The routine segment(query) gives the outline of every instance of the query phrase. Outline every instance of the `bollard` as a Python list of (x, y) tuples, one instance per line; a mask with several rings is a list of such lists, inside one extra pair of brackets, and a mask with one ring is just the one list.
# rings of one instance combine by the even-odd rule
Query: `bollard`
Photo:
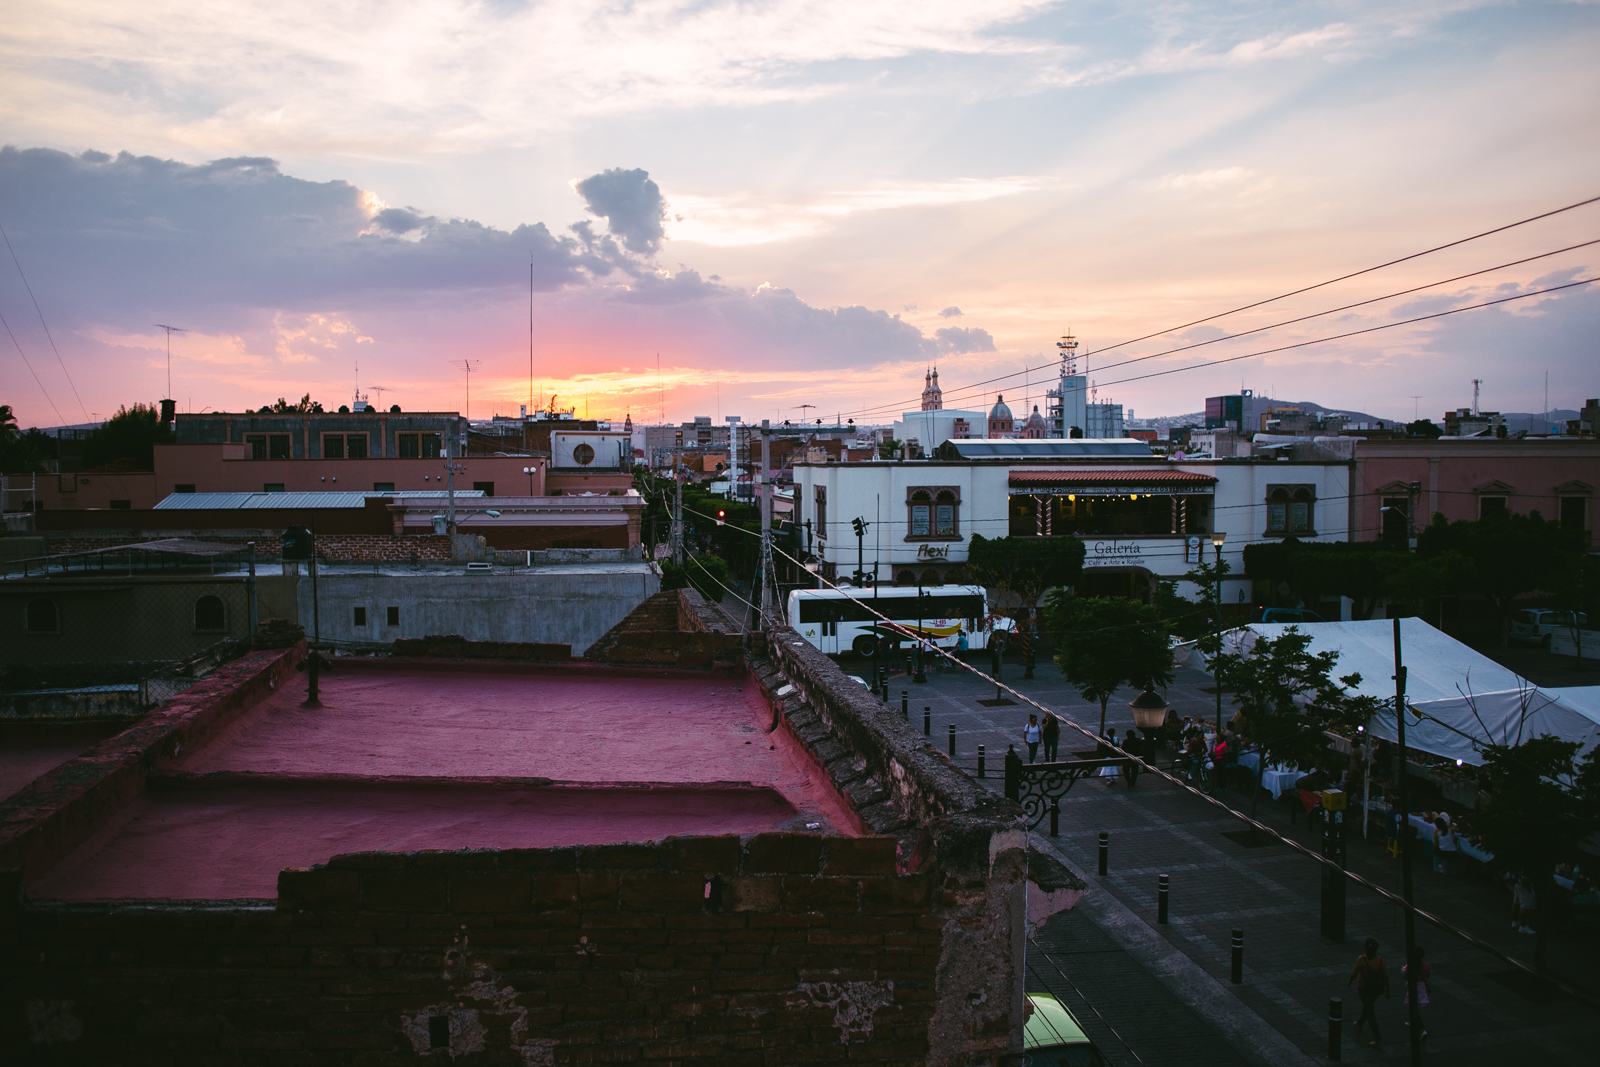
[(1233, 984), (1241, 984), (1243, 977), (1243, 943), (1244, 933), (1242, 929), (1233, 929), (1232, 934), (1231, 967), (1231, 980)]
[(1050, 837), (1059, 837), (1059, 817), (1060, 811), (1058, 798), (1052, 800), (1050, 814)]
[(1169, 876), (1164, 873), (1158, 875), (1158, 914), (1157, 918), (1158, 924), (1164, 925), (1168, 923), (1169, 909)]
[(1106, 875), (1108, 870), (1109, 846), (1109, 832), (1102, 830), (1099, 834), (1098, 865), (1098, 873), (1102, 876)]
[(950, 757), (954, 758), (956, 754), (956, 728), (953, 723), (948, 726), (948, 753)]
[(1337, 1061), (1341, 1060), (1342, 1016), (1342, 999), (1335, 997), (1329, 999), (1328, 1022), (1328, 1040), (1327, 1055), (1330, 1060)]
[(977, 776), (981, 779), (986, 778), (985, 767), (985, 746), (980, 744), (978, 747), (977, 770)]
[(904, 720), (909, 722), (909, 704), (908, 700), (909, 694), (908, 690), (901, 690), (902, 712)]
[(925, 706), (924, 711), (924, 735), (931, 738), (931, 707)]

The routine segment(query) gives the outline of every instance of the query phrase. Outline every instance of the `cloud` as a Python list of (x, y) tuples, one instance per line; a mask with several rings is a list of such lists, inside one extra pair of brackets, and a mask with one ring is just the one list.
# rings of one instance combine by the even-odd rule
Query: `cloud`
[[(529, 261), (533, 269), (537, 371), (562, 380), (615, 368), (620, 354), (661, 351), (707, 375), (720, 373), (772, 384), (916, 362), (940, 353), (995, 352), (992, 336), (980, 328), (945, 328), (930, 336), (893, 313), (855, 303), (819, 307), (783, 286), (739, 287), (684, 266), (669, 271), (649, 257), (664, 241), (662, 192), (643, 170), (612, 169), (575, 183), (574, 213), (584, 207), (607, 220), (603, 234), (587, 219), (556, 232), (541, 222), (504, 229), (385, 204), (381, 197), (346, 182), (299, 180), (265, 157), (240, 157), (194, 166), (144, 155), (0, 148), (0, 202), (9, 206), (8, 230), (70, 365), (94, 380), (93, 409), (165, 392), (164, 345), (148, 324), (175, 321), (191, 330), (174, 344), (174, 391), (199, 407), (254, 406), (282, 391), (345, 392), (357, 360), (403, 404), (458, 405), (444, 357), (462, 352), (485, 358), (485, 375), (504, 362), (516, 376), (526, 357), (505, 357), (527, 344)], [(0, 279), (0, 305), (22, 299)]]
[(941, 310), (938, 314), (942, 317), (947, 318), (961, 317), (963, 313), (960, 307), (954, 306), (950, 306)]
[(948, 327), (938, 329), (935, 334), (934, 347), (938, 353), (968, 353), (997, 351), (992, 337), (986, 330), (979, 328), (966, 328)]
[(638, 255), (651, 255), (658, 251), (665, 236), (663, 223), (667, 215), (667, 205), (658, 186), (643, 169), (628, 170), (613, 168), (573, 183), (573, 187), (592, 214), (606, 219), (609, 231), (621, 240), (624, 247)]

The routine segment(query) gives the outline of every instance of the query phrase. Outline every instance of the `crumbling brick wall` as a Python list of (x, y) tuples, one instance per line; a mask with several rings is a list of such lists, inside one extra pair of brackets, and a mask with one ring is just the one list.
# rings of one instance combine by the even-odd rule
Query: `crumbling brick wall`
[[(98, 533), (89, 531), (49, 532), (44, 535), (50, 556), (99, 550), (167, 538), (180, 537), (211, 543), (237, 545), (242, 549), (251, 541), (256, 543), (258, 561), (276, 561), (281, 555), (280, 530), (247, 531), (225, 530), (127, 530)], [(316, 537), (318, 558), (339, 562), (449, 562), (449, 535), (323, 534)]]
[(704, 669), (719, 665), (730, 666), (739, 660), (743, 643), (742, 635), (732, 630), (731, 622), (691, 588), (661, 591), (648, 598), (585, 652), (584, 659), (633, 666), (657, 666)]
[(708, 1064), (870, 1061), (906, 1065), (927, 1063), (935, 975), (952, 907), (933, 876), (897, 874), (892, 839), (765, 833), (757, 836), (668, 839), (659, 844), (533, 850), (354, 854), (322, 866), (282, 872), (278, 900), (219, 908), (157, 901), (150, 906), (18, 905), (14, 881), (0, 907), (6, 937), (5, 1029), (19, 1062), (366, 1063), (568, 1064), (692, 1059)]

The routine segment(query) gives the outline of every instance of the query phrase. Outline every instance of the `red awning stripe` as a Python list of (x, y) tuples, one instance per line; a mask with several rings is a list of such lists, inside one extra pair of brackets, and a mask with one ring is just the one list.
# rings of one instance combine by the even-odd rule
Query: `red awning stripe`
[(1154, 486), (1210, 486), (1218, 482), (1215, 477), (1187, 470), (1162, 469), (1123, 469), (1119, 470), (1014, 470), (1010, 472), (1009, 484), (1014, 487), (1049, 486), (1080, 486), (1084, 487), (1149, 485)]

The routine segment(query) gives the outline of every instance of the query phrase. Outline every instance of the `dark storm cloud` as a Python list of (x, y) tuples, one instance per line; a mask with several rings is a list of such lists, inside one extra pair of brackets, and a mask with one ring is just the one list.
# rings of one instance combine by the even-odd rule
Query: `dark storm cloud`
[(643, 169), (612, 168), (577, 182), (574, 187), (591, 213), (606, 219), (609, 231), (619, 239), (624, 247), (637, 255), (652, 255), (658, 251), (665, 236), (664, 227), (667, 205), (658, 186)]

